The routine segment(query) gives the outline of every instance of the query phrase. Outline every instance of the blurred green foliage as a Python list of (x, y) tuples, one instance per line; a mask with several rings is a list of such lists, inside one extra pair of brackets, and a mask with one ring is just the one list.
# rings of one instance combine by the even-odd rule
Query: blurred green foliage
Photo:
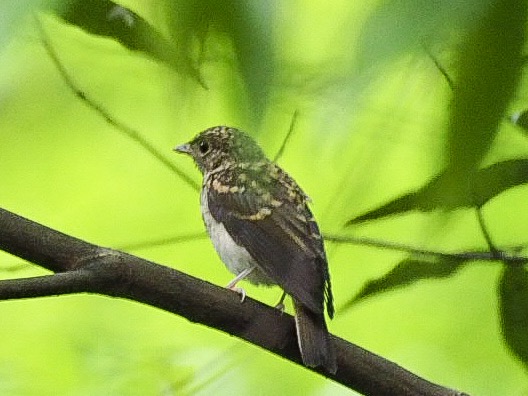
[[(197, 193), (171, 166), (199, 184), (200, 177), (190, 160), (171, 154), (171, 148), (210, 126), (224, 124), (240, 127), (256, 137), (271, 157), (279, 150), (295, 111), (299, 112), (292, 134), (279, 161), (312, 197), (314, 211), (324, 233), (354, 238), (364, 237), (437, 252), (493, 251), (527, 256), (528, 135), (512, 114), (526, 113), (526, 0), (333, 2), (191, 1), (180, 0), (64, 1), (32, 0), (0, 4), (0, 206), (74, 236), (109, 247), (120, 248), (218, 284), (231, 280), (203, 233)], [(349, 390), (223, 334), (140, 304), (97, 296), (70, 296), (1, 303), (0, 310), (0, 395), (292, 394), (351, 394)], [(326, 242), (339, 314), (329, 325), (332, 332), (377, 353), (430, 380), (477, 395), (524, 394), (528, 388), (526, 375), (528, 319), (526, 271), (522, 263), (429, 257), (399, 250)], [(0, 274), (3, 278), (33, 276), (44, 272), (4, 253), (0, 258)], [(281, 291), (244, 285), (249, 295), (273, 305)], [(62, 74), (43, 44), (46, 39), (62, 69)], [(124, 132), (123, 126), (137, 132), (139, 140)], [(35, 16), (41, 22), (45, 35), (41, 35)]]

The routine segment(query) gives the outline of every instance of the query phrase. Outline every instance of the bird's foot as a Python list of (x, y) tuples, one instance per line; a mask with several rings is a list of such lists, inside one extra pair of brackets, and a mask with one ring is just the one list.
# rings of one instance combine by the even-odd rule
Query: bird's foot
[(284, 313), (285, 309), (284, 301), (287, 293), (283, 292), (279, 301), (275, 306), (275, 308), (279, 310), (282, 313)]
[(246, 296), (246, 292), (243, 288), (237, 287), (233, 285), (233, 286), (228, 285), (226, 288), (235, 292), (240, 295), (240, 301), (241, 303), (244, 302)]
[(245, 301), (246, 294), (245, 290), (236, 286), (237, 283), (241, 280), (248, 276), (255, 268), (256, 267), (249, 267), (251, 268), (247, 268), (241, 272), (230, 282), (228, 284), (226, 287), (227, 288), (234, 291), (240, 295), (241, 297), (241, 302)]

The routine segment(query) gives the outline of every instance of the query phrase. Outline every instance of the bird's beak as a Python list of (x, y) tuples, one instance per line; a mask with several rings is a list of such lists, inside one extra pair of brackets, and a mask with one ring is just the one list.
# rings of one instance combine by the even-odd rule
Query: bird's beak
[(187, 143), (175, 147), (173, 150), (177, 152), (189, 154), (191, 153), (191, 147), (189, 143)]

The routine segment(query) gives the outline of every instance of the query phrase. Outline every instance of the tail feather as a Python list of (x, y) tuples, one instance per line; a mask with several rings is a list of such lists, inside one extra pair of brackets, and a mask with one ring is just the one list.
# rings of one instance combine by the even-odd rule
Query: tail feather
[(299, 302), (294, 299), (295, 315), (297, 333), (298, 341), (302, 359), (304, 364), (309, 367), (323, 367), (329, 372), (333, 374), (337, 371), (337, 365), (335, 352), (325, 322), (324, 313), (315, 313)]

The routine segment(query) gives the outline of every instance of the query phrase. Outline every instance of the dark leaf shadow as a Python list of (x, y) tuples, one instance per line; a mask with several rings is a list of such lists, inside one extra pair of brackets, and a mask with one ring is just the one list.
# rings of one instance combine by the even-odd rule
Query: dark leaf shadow
[(505, 342), (510, 351), (526, 366), (528, 366), (528, 273), (523, 266), (505, 265), (499, 282), (498, 293), (500, 308), (500, 320), (502, 333)]
[(463, 194), (453, 194), (453, 187), (454, 179), (451, 173), (447, 172), (442, 173), (433, 178), (429, 183), (417, 191), (406, 194), (366, 213), (348, 220), (346, 225), (350, 225), (413, 211), (426, 212), (441, 209), (445, 210), (468, 207), (481, 207), (487, 202), (510, 188), (528, 183), (528, 159), (514, 159), (497, 163), (477, 171), (474, 178), (470, 183), (470, 191)]
[(387, 292), (396, 290), (413, 285), (422, 280), (446, 278), (454, 275), (459, 269), (471, 260), (459, 259), (451, 257), (425, 257), (423, 258), (409, 258), (402, 261), (398, 264), (390, 271), (381, 277), (367, 282), (359, 292), (341, 308), (341, 314), (364, 300)]
[(126, 48), (132, 51), (139, 52), (150, 58), (166, 65), (178, 72), (189, 76), (206, 89), (206, 85), (200, 73), (198, 65), (189, 54), (181, 50), (165, 37), (153, 26), (146, 20), (131, 10), (112, 1), (104, 0), (95, 0), (89, 1), (75, 0), (64, 3), (58, 3), (53, 10), (63, 21), (79, 27), (91, 34), (111, 38), (122, 44)]
[(166, 65), (182, 75), (186, 75), (207, 90), (207, 83), (201, 74), (201, 67), (206, 57), (206, 41), (211, 33), (218, 33), (231, 42), (236, 62), (235, 68), (240, 73), (248, 94), (249, 102), (244, 98), (243, 105), (249, 107), (256, 119), (260, 119), (266, 107), (275, 74), (274, 48), (272, 31), (274, 10), (272, 3), (266, 2), (242, 2), (231, 0), (221, 2), (210, 0), (198, 2), (189, 0), (174, 2), (167, 2), (163, 5), (170, 31), (167, 37), (148, 21), (130, 9), (112, 1), (104, 0), (85, 1), (76, 0), (56, 5), (51, 10), (66, 22), (79, 27), (91, 34), (112, 38), (129, 50), (141, 53), (156, 61)]

